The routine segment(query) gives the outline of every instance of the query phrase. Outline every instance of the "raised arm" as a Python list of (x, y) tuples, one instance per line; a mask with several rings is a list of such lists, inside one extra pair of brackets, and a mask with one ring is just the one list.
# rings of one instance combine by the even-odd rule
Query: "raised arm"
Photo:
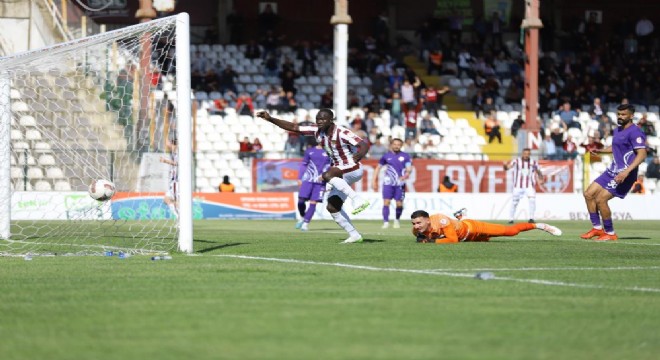
[(300, 133), (298, 124), (294, 124), (294, 123), (279, 119), (273, 117), (266, 111), (261, 111), (256, 114), (256, 116), (274, 124), (282, 129), (292, 132)]

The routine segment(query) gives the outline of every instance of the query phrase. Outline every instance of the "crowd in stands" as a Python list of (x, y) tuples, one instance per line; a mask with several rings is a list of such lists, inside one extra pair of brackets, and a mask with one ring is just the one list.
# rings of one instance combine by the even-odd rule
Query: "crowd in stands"
[[(504, 34), (517, 32), (518, 19), (504, 20), (499, 13), (494, 12), (485, 18), (476, 17), (468, 30), (459, 14), (453, 14), (445, 19), (424, 21), (415, 32), (419, 45), (416, 52), (410, 42), (400, 41), (395, 45), (386, 42), (387, 22), (381, 21), (372, 34), (350, 37), (348, 65), (368, 89), (367, 93), (351, 88), (348, 94), (348, 105), (351, 110), (360, 109), (347, 122), (353, 130), (368, 138), (377, 152), (388, 143), (376, 121), (386, 110), (389, 114), (389, 123), (380, 126), (403, 126), (406, 144), (415, 144), (421, 134), (440, 135), (439, 130), (432, 120), (443, 107), (443, 96), (456, 90), (453, 86), (437, 88), (426, 84), (418, 74), (403, 62), (403, 56), (415, 52), (427, 65), (426, 72), (457, 79), (464, 91), (459, 94), (472, 106), (477, 117), (483, 119), (488, 142), (501, 142), (507, 128), (514, 137), (525, 122), (519, 117), (512, 123), (502, 124), (496, 115), (499, 110), (520, 110), (524, 92), (524, 55), (517, 41), (504, 41)], [(576, 22), (577, 26), (566, 37), (558, 37), (551, 22), (545, 21), (546, 26), (541, 30), (541, 49), (539, 61), (539, 113), (545, 133), (544, 154), (545, 159), (574, 159), (582, 149), (604, 146), (616, 122), (611, 113), (616, 105), (625, 102), (633, 103), (641, 114), (657, 110), (660, 103), (660, 89), (653, 85), (660, 79), (659, 49), (657, 33), (647, 18), (632, 21), (624, 16), (611, 31), (612, 36), (606, 39), (599, 36), (603, 30), (594, 18)], [(310, 103), (301, 101), (299, 79), (319, 75), (321, 59), (331, 59), (331, 43), (327, 40), (293, 42), (290, 52), (282, 52), (284, 39), (276, 33), (277, 15), (266, 16), (264, 23), (260, 19), (259, 39), (243, 40), (238, 16), (231, 13), (232, 41), (240, 43), (244, 59), (250, 59), (264, 83), (240, 92), (237, 84), (240, 74), (230, 65), (195, 54), (192, 63), (192, 85), (195, 90), (222, 95), (213, 99), (213, 107), (208, 111), (222, 115), (227, 107), (233, 107), (237, 114), (253, 114), (256, 107), (284, 113), (295, 113), (297, 109)], [(328, 88), (310, 104), (318, 108), (333, 107), (332, 84), (325, 84)], [(285, 146), (289, 153), (302, 153), (305, 144), (295, 136), (290, 135)], [(657, 136), (652, 123), (642, 118), (640, 124), (648, 135)], [(599, 123), (584, 129), (585, 119)], [(579, 137), (569, 129), (578, 129), (583, 133)]]

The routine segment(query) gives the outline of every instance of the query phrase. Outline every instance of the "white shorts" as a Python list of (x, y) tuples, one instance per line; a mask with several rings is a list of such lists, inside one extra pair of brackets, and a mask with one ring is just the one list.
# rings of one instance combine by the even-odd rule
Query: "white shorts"
[(536, 192), (535, 188), (531, 187), (529, 188), (514, 188), (512, 193), (513, 199), (519, 200), (524, 196), (531, 198), (536, 196)]
[[(361, 180), (363, 176), (363, 170), (361, 166), (357, 169), (343, 174), (343, 178), (350, 186), (357, 182)], [(327, 198), (334, 196), (338, 196), (345, 202), (347, 195), (339, 191), (332, 186), (327, 193)]]
[(170, 180), (168, 189), (165, 195), (165, 196), (176, 201), (177, 199), (178, 201), (178, 182), (176, 181), (171, 181)]

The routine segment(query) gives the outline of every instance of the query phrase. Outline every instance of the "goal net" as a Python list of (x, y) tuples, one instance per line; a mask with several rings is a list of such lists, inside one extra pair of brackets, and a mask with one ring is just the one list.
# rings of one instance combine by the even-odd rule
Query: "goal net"
[[(179, 250), (192, 252), (191, 123), (191, 107), (188, 14), (169, 17), (33, 51), (0, 58), (0, 255), (38, 254), (101, 254), (109, 251), (135, 253), (159, 253)], [(99, 202), (88, 196), (89, 185), (98, 178), (114, 182), (117, 191), (111, 201)], [(171, 176), (178, 172), (178, 195), (168, 193)], [(161, 161), (161, 157), (179, 162), (176, 167)]]

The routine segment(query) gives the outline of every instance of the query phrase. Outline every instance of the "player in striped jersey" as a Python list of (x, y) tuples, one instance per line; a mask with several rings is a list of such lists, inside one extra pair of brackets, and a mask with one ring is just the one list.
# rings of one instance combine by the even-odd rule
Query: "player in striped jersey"
[(362, 237), (352, 224), (348, 216), (342, 208), (346, 199), (351, 198), (354, 206), (353, 215), (357, 214), (368, 208), (369, 202), (362, 198), (349, 186), (362, 179), (363, 171), (359, 162), (368, 152), (369, 144), (351, 131), (334, 123), (334, 114), (332, 110), (323, 108), (319, 110), (316, 116), (316, 126), (300, 126), (294, 123), (272, 117), (267, 111), (260, 112), (256, 115), (287, 131), (300, 133), (305, 136), (315, 136), (316, 140), (326, 152), (332, 161), (331, 167), (320, 176), (332, 187), (328, 194), (328, 203), (326, 207), (337, 224), (349, 233), (349, 237), (342, 243), (349, 243), (362, 242)]
[(528, 148), (523, 149), (521, 157), (515, 159), (508, 163), (504, 163), (504, 170), (513, 169), (513, 179), (514, 183), (512, 195), (512, 206), (510, 212), (510, 219), (509, 223), (513, 223), (516, 209), (522, 197), (527, 195), (529, 202), (529, 223), (535, 223), (534, 217), (536, 206), (535, 200), (536, 196), (536, 186), (537, 182), (542, 184), (544, 180), (538, 162), (531, 159), (531, 150)]

